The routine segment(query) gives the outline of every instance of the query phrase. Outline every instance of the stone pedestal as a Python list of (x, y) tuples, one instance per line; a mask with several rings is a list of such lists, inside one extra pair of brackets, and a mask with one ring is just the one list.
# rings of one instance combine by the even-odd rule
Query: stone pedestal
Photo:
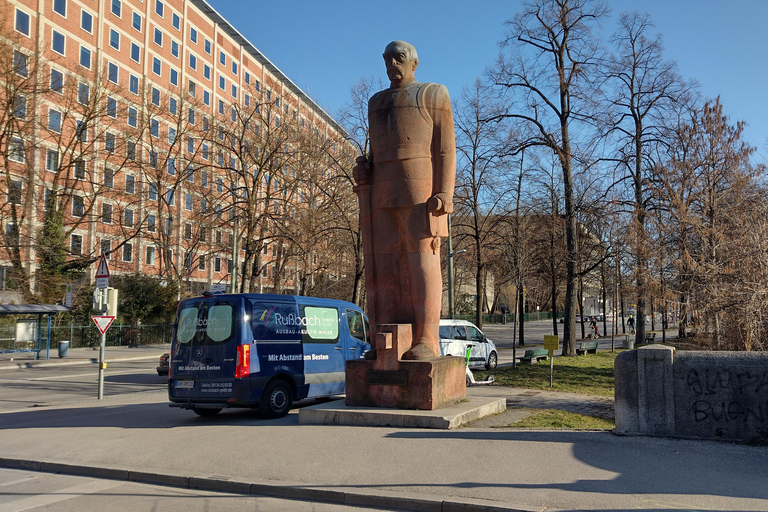
[(380, 326), (375, 340), (376, 360), (356, 360), (346, 361), (346, 406), (387, 407), (409, 409), (432, 410), (453, 405), (466, 397), (466, 374), (464, 358), (450, 356), (418, 361), (402, 360), (402, 355), (411, 347), (411, 326), (407, 324), (389, 324)]

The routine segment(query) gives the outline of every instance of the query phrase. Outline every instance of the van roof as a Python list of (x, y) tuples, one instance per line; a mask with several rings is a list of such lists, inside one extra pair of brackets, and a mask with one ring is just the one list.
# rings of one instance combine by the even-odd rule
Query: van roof
[(301, 296), (282, 294), (261, 294), (253, 293), (241, 294), (237, 293), (235, 294), (216, 292), (213, 293), (205, 292), (197, 297), (193, 297), (183, 300), (197, 299), (204, 297), (221, 297), (240, 296), (252, 299), (258, 299), (276, 302), (293, 302), (300, 301), (306, 303), (311, 303), (318, 304), (323, 302), (346, 307), (363, 310), (361, 307), (351, 302), (335, 299), (322, 298), (305, 296)]
[(456, 325), (469, 326), (475, 326), (473, 323), (466, 320), (456, 319), (442, 319), (439, 321), (439, 325), (444, 326), (452, 326)]

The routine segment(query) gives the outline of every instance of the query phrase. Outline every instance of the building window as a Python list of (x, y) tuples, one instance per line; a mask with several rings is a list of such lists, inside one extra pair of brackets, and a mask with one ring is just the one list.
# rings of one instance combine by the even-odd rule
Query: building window
[(180, 30), (180, 18), (178, 14), (174, 13), (173, 12), (172, 19), (172, 25), (176, 30)]
[(24, 54), (18, 51), (14, 50), (13, 55), (13, 68), (15, 73), (20, 76), (27, 78), (28, 76), (28, 57)]
[(116, 119), (117, 113), (117, 99), (108, 96), (106, 104), (106, 112), (109, 117)]
[(185, 210), (188, 211), (192, 211), (193, 209), (193, 198), (191, 194), (185, 194)]
[(31, 35), (30, 34), (30, 15), (18, 9), (16, 9), (15, 14), (15, 30), (27, 36)]
[(221, 258), (217, 256), (217, 257), (214, 258), (214, 272), (219, 273), (221, 272)]
[(136, 143), (132, 141), (126, 141), (126, 156), (127, 160), (131, 161), (135, 161), (136, 159)]
[(26, 119), (27, 99), (22, 96), (16, 95), (13, 101), (12, 108), (14, 117), (18, 119)]
[(110, 28), (110, 32), (109, 45), (113, 48), (119, 51), (120, 47), (120, 37), (119, 33), (115, 30)]
[(155, 247), (153, 246), (147, 246), (146, 249), (145, 264), (149, 266), (153, 266), (155, 263)]
[(59, 71), (52, 68), (50, 76), (50, 89), (55, 92), (59, 93), (63, 93), (63, 83), (64, 79), (63, 74)]
[(177, 113), (177, 102), (176, 98), (169, 98), (169, 112), (174, 115), (178, 114)]
[(133, 209), (129, 208), (124, 209), (123, 218), (123, 225), (126, 227), (133, 227), (134, 219), (134, 213)]
[(26, 162), (24, 146), (22, 139), (18, 137), (12, 137), (8, 146), (8, 159), (15, 162), (22, 163)]
[(232, 73), (236, 75), (237, 75), (238, 71), (238, 64), (233, 59), (232, 64)]
[(219, 80), (219, 88), (222, 90), (226, 90), (226, 81), (224, 76), (222, 75), (220, 75)]
[(190, 137), (188, 137), (187, 142), (187, 152), (192, 153), (194, 153), (195, 149), (195, 147), (194, 138)]
[(67, 4), (66, 0), (53, 0), (53, 11), (57, 13), (66, 18), (66, 8)]
[(85, 161), (81, 159), (78, 159), (73, 162), (73, 170), (74, 178), (78, 180), (85, 180), (86, 176), (86, 166)]
[(159, 137), (159, 122), (158, 120), (154, 118), (150, 120), (150, 133), (152, 137)]
[(125, 192), (128, 194), (134, 194), (135, 192), (135, 178), (133, 175), (127, 174), (125, 176)]
[(90, 98), (90, 87), (87, 83), (80, 82), (78, 85), (78, 102), (84, 105), (88, 105)]
[(102, 205), (101, 222), (105, 224), (112, 224), (113, 209), (113, 205), (109, 203), (103, 203)]
[(108, 240), (102, 239), (100, 243), (101, 254), (104, 255), (107, 260), (111, 260), (111, 240)]
[(132, 42), (131, 45), (131, 52), (130, 56), (132, 60), (138, 63), (140, 62), (140, 48), (137, 44)]
[(137, 109), (133, 108), (134, 107), (129, 107), (128, 110), (127, 122), (129, 126), (133, 127), (137, 127), (137, 123), (138, 115)]
[(203, 94), (203, 101), (204, 105), (209, 106), (210, 106), (210, 92), (208, 91), (204, 91)]
[(201, 171), (201, 186), (205, 188), (209, 187), (208, 186), (208, 175), (206, 171)]
[(57, 53), (61, 55), (65, 55), (65, 36), (55, 30), (52, 30), (52, 50)]
[(53, 109), (49, 109), (48, 129), (53, 132), (60, 133), (61, 131), (61, 112)]
[(209, 65), (205, 64), (204, 67), (204, 78), (206, 78), (208, 80), (212, 79), (211, 78), (211, 69)]
[(72, 215), (76, 217), (83, 217), (85, 209), (84, 204), (83, 198), (79, 196), (72, 196)]
[(176, 136), (177, 132), (175, 128), (169, 126), (168, 131), (168, 143), (169, 145), (173, 145), (176, 141)]
[(161, 62), (159, 58), (155, 57), (153, 57), (153, 64), (152, 69), (153, 71), (156, 75), (161, 76)]
[(156, 14), (162, 18), (163, 16), (164, 18), (164, 5), (162, 1), (160, 0), (155, 0), (155, 10)]
[(244, 79), (246, 84), (250, 85), (250, 81), (251, 77), (250, 73), (247, 70), (245, 73)]
[(197, 62), (196, 56), (190, 53), (189, 56), (189, 66), (192, 70), (196, 70)]
[(218, 110), (219, 114), (223, 115), (225, 111), (225, 108), (223, 100), (219, 100), (218, 105)]
[[(206, 269), (205, 257), (201, 255), (198, 259), (198, 270), (203, 271)], [(205, 232), (202, 228), (201, 231), (201, 236), (200, 241), (204, 242), (205, 240)]]
[(190, 96), (195, 97), (196, 95), (196, 84), (193, 80), (189, 80), (188, 87), (188, 92)]
[(170, 188), (166, 188), (166, 201), (169, 206), (174, 206), (175, 202), (175, 192), (174, 190)]
[(201, 143), (201, 153), (202, 157), (205, 161), (209, 159), (209, 148), (207, 144), (203, 143), (202, 145)]
[(157, 185), (154, 183), (150, 183), (148, 187), (148, 199), (152, 201), (157, 201), (158, 197), (157, 189)]
[(121, 12), (122, 4), (121, 0), (111, 0), (111, 10), (112, 14), (113, 14), (119, 18), (121, 17)]
[(147, 221), (147, 231), (151, 232), (155, 232), (156, 230), (156, 216), (153, 214), (148, 214), (146, 219)]
[(152, 104), (156, 106), (160, 106), (160, 91), (158, 88), (152, 87), (151, 96), (151, 100)]
[(80, 65), (87, 69), (91, 69), (91, 50), (81, 46), (80, 51)]
[(104, 186), (108, 188), (114, 188), (114, 170), (105, 166), (104, 172), (103, 181)]
[(195, 111), (193, 108), (189, 108), (188, 111), (188, 123), (192, 125), (196, 124), (195, 123)]
[(156, 27), (154, 31), (154, 41), (158, 46), (162, 47), (162, 43), (163, 35), (162, 31), (158, 28)]
[(133, 244), (131, 243), (125, 243), (123, 246), (122, 257), (122, 261), (125, 262), (132, 262), (133, 257), (132, 254)]
[(220, 59), (219, 57), (220, 64), (225, 65), (226, 65), (226, 56), (224, 52), (222, 51), (220, 51)]
[(46, 170), (52, 172), (58, 172), (58, 163), (59, 155), (58, 151), (49, 148), (46, 152)]
[(78, 256), (82, 254), (82, 244), (83, 242), (82, 235), (72, 234), (70, 237), (70, 254), (73, 255)]
[(238, 97), (237, 90), (237, 86), (234, 84), (232, 84), (231, 89), (231, 94), (233, 98), (237, 98)]
[(167, 173), (170, 175), (175, 175), (175, 159), (173, 158), (168, 158), (167, 165)]
[(170, 83), (175, 86), (178, 86), (178, 71), (172, 68), (170, 70)]
[(129, 80), (129, 88), (130, 92), (136, 95), (140, 94), (139, 93), (139, 78), (131, 73)]
[(198, 35), (197, 30), (194, 28), (190, 27), (190, 38), (191, 42), (196, 44)]
[(75, 135), (77, 140), (81, 142), (87, 142), (88, 138), (87, 126), (85, 122), (81, 120), (77, 120), (76, 125)]
[(140, 14), (134, 11), (132, 15), (132, 24), (133, 28), (139, 32), (143, 31), (142, 30), (142, 18)]
[(200, 205), (200, 213), (204, 215), (207, 214), (207, 202), (205, 198), (201, 198)]
[(205, 39), (204, 44), (204, 48), (205, 52), (209, 55), (211, 55), (211, 51), (212, 45), (211, 41), (207, 39)]
[(114, 63), (110, 62), (109, 64), (108, 62), (108, 80), (113, 83), (118, 84), (118, 78), (119, 70), (118, 66)]
[(148, 163), (151, 168), (157, 168), (158, 162), (158, 152), (154, 150), (149, 150), (149, 159)]
[(110, 132), (105, 132), (105, 150), (109, 153), (114, 153), (116, 146), (116, 138), (115, 134)]
[(172, 40), (171, 43), (171, 53), (173, 57), (178, 58), (179, 56), (179, 46), (178, 42)]
[(185, 223), (184, 228), (184, 238), (188, 240), (192, 240), (192, 225), (189, 223)]

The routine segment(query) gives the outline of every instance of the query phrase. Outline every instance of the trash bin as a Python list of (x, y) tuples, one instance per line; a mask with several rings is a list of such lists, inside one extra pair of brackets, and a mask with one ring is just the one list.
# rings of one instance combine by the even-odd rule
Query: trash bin
[(631, 339), (629, 335), (625, 335), (623, 346), (624, 349), (634, 349), (634, 337), (632, 337)]
[(59, 358), (63, 358), (68, 356), (68, 353), (70, 341), (68, 340), (63, 340), (58, 342), (58, 354)]

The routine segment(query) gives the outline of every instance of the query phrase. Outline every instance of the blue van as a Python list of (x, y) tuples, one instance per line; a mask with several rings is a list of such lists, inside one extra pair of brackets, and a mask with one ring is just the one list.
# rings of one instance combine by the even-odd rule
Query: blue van
[(251, 294), (224, 294), (207, 292), (202, 296), (181, 301), (178, 307), (171, 348), (170, 367), (168, 386), (170, 406), (189, 409), (202, 416), (212, 416), (229, 407), (258, 408), (263, 417), (278, 418), (288, 413), (294, 400), (332, 396), (345, 393), (345, 360), (361, 358), (369, 348), (368, 319), (356, 304), (339, 300), (283, 295)]

